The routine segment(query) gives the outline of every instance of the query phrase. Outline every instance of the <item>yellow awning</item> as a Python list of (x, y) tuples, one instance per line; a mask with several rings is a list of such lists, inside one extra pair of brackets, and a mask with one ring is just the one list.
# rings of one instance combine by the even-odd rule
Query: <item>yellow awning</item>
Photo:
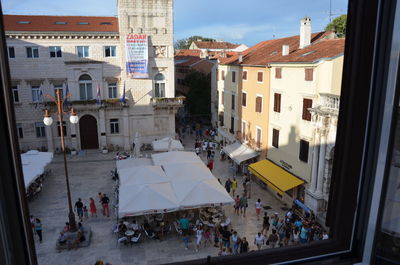
[(253, 174), (259, 178), (270, 187), (282, 195), (286, 191), (291, 189), (304, 183), (304, 181), (300, 179), (268, 160), (263, 160), (249, 165), (249, 169)]

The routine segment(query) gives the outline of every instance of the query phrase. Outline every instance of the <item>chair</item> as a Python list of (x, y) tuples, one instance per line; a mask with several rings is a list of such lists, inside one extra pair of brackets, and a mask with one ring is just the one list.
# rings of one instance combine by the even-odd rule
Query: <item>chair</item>
[(138, 243), (141, 236), (141, 234), (140, 232), (137, 236), (134, 236), (131, 238), (131, 242), (134, 243)]
[(118, 234), (119, 230), (118, 229), (118, 224), (113, 224), (111, 228), (111, 230), (113, 234), (114, 236), (114, 234)]
[(144, 229), (143, 225), (142, 228), (144, 231), (147, 237), (150, 238), (150, 239), (155, 237), (155, 234), (154, 231), (152, 235), (149, 235), (146, 229)]
[(118, 246), (122, 244), (128, 243), (127, 242), (128, 238), (125, 236), (118, 238), (117, 243)]
[(231, 222), (231, 219), (229, 218), (228, 217), (224, 223), (221, 223), (221, 225), (222, 227), (229, 226)]

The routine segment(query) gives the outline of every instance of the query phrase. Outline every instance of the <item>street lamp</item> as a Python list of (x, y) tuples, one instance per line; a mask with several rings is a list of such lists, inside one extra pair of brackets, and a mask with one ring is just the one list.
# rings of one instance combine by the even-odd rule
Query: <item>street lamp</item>
[[(51, 99), (55, 102), (57, 108), (57, 112), (55, 113), (58, 117), (60, 129), (61, 148), (63, 152), (64, 164), (65, 175), (66, 181), (69, 210), (69, 222), (71, 231), (76, 231), (76, 225), (75, 216), (72, 205), (71, 198), (68, 173), (66, 156), (65, 145), (63, 126), (63, 115), (67, 113), (63, 111), (64, 101), (71, 95), (65, 95), (65, 99), (61, 99), (60, 89), (56, 89), (56, 98), (50, 95), (44, 95)], [(44, 117), (43, 121), (46, 126), (51, 126), (53, 120), (48, 110), (45, 109)], [(77, 124), (79, 119), (73, 107), (70, 112), (70, 122), (73, 124)]]

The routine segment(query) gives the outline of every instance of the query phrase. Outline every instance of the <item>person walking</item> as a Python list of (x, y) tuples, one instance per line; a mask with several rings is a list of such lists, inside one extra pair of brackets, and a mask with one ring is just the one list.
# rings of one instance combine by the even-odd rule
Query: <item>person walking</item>
[(254, 244), (256, 245), (258, 250), (260, 250), (262, 245), (265, 243), (265, 238), (259, 231), (258, 234), (256, 236), (254, 240)]
[(246, 217), (246, 208), (248, 207), (248, 203), (247, 198), (245, 192), (240, 199), (240, 213), (243, 213), (243, 217)]
[(83, 214), (85, 219), (87, 220), (89, 218), (88, 213), (88, 211), (87, 206), (83, 206)]
[(231, 182), (230, 178), (228, 178), (225, 183), (225, 187), (227, 192), (230, 193), (231, 186)]
[(207, 245), (207, 243), (208, 241), (211, 247), (212, 244), (212, 240), (211, 236), (212, 238), (211, 230), (208, 228), (207, 228), (204, 233), (204, 239), (205, 237), (204, 243), (204, 247), (208, 246)]
[(91, 196), (90, 201), (90, 205), (89, 205), (92, 218), (93, 216), (97, 217), (97, 210), (94, 199)]
[(271, 219), (272, 221), (272, 225), (275, 229), (277, 227), (279, 219), (278, 214), (279, 213), (275, 212)]
[(189, 240), (188, 231), (186, 230), (182, 230), (182, 239), (184, 243), (185, 249), (186, 250), (190, 249), (189, 248)]
[(213, 170), (213, 166), (214, 164), (213, 159), (210, 159), (207, 165), (207, 166), (211, 172)]
[(199, 224), (196, 231), (196, 239), (197, 237), (196, 244), (196, 252), (198, 252), (200, 248), (203, 232), (203, 230), (201, 226)]
[(80, 220), (81, 221), (82, 221), (83, 215), (83, 204), (80, 197), (79, 199), (78, 197), (78, 201), (75, 204), (75, 209)]
[(231, 184), (232, 191), (233, 197), (235, 196), (235, 192), (238, 186), (238, 183), (236, 179), (234, 178), (236, 177), (234, 177)]
[(259, 216), (261, 211), (262, 205), (260, 198), (258, 198), (257, 202), (255, 204), (255, 210), (257, 218), (257, 222), (259, 220)]
[(272, 229), (272, 233), (269, 236), (267, 241), (269, 244), (271, 248), (275, 248), (276, 245), (278, 240), (278, 235), (277, 237), (276, 230), (274, 229)]
[(39, 218), (35, 218), (34, 229), (39, 238), (39, 242), (42, 243), (42, 224), (40, 219)]
[(234, 213), (238, 215), (239, 216), (240, 203), (240, 199), (238, 194), (234, 200)]
[(264, 214), (262, 227), (263, 227), (261, 231), (262, 235), (263, 233), (265, 237), (266, 237), (269, 230), (270, 226), (269, 218), (266, 212)]
[(105, 195), (107, 194), (104, 194), (101, 200), (103, 211), (103, 215), (109, 217), (109, 198)]
[(240, 241), (241, 241), (239, 236), (237, 235), (237, 231), (234, 231), (231, 237), (231, 238), (233, 245), (233, 253), (235, 254), (239, 254)]
[(249, 244), (246, 238), (247, 237), (243, 237), (240, 244), (240, 253), (247, 253), (249, 249)]

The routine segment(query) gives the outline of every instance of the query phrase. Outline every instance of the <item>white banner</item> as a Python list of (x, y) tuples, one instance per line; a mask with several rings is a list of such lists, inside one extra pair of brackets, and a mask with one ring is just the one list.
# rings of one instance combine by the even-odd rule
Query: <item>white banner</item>
[(145, 34), (128, 34), (126, 38), (126, 70), (128, 78), (149, 78), (148, 69), (148, 36)]

